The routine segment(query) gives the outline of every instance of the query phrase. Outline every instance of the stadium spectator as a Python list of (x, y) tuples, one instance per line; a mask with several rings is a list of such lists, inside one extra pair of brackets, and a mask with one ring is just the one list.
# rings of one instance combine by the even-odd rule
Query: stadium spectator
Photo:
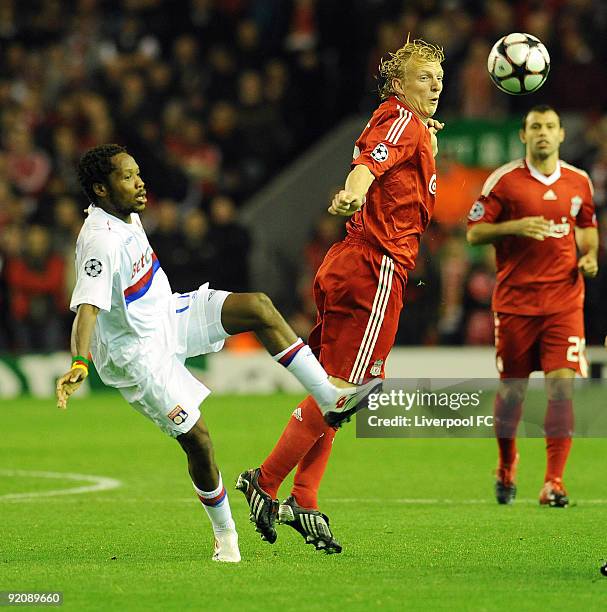
[(55, 350), (65, 345), (61, 323), (65, 305), (65, 292), (64, 261), (62, 257), (52, 251), (51, 237), (49, 231), (42, 226), (32, 225), (25, 234), (24, 248), (22, 253), (8, 259), (6, 266), (6, 279), (10, 301), (10, 308), (17, 350), (26, 351), (40, 350), (45, 351)]
[(179, 216), (179, 209), (178, 205), (174, 200), (168, 199), (162, 199), (158, 204), (154, 211), (155, 221), (155, 226), (150, 232), (150, 243), (162, 266), (171, 279), (176, 278), (180, 271), (180, 262), (176, 255), (178, 245), (182, 244), (181, 222)]
[(46, 184), (51, 170), (51, 162), (47, 153), (35, 147), (31, 134), (25, 125), (15, 125), (9, 129), (4, 141), (7, 151), (7, 166), (8, 178), (21, 194), (28, 196), (38, 196)]
[(202, 280), (216, 286), (217, 268), (224, 264), (216, 258), (215, 244), (209, 234), (209, 224), (206, 214), (198, 209), (192, 209), (185, 214), (181, 223), (182, 230), (179, 240), (175, 241), (172, 246), (171, 260), (174, 264), (173, 271), (174, 275), (171, 279), (171, 286), (174, 291), (186, 292)]
[(248, 262), (251, 242), (248, 230), (237, 221), (237, 212), (234, 200), (226, 196), (220, 195), (212, 199), (210, 206), (210, 213), (211, 229), (210, 240), (214, 248), (214, 256), (215, 260), (214, 271), (210, 277), (215, 285), (224, 287), (232, 291), (247, 291), (249, 286), (249, 266)]

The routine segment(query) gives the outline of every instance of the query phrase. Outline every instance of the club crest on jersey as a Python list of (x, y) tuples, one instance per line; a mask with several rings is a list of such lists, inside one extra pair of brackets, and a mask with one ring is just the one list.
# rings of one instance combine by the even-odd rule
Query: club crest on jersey
[(381, 373), (381, 369), (383, 364), (383, 360), (379, 359), (374, 362), (370, 369), (370, 374), (373, 376), (379, 376)]
[(556, 223), (551, 220), (547, 236), (555, 238), (562, 238), (569, 235), (571, 229), (568, 220), (567, 216), (561, 216), (561, 223)]
[(471, 221), (477, 221), (483, 218), (485, 211), (484, 205), (480, 201), (476, 201), (471, 208), (468, 215), (468, 219)]
[(181, 424), (188, 418), (188, 413), (179, 405), (178, 405), (168, 414), (168, 418), (173, 421), (177, 425)]
[(353, 160), (357, 159), (360, 155), (361, 153), (360, 149), (356, 144), (353, 151)]
[(436, 194), (437, 183), (436, 174), (433, 174), (430, 180), (428, 187), (429, 191), (432, 195)]
[(102, 271), (102, 263), (97, 259), (92, 258), (88, 260), (85, 264), (84, 269), (86, 274), (91, 277), (96, 277), (100, 275)]
[(571, 205), (570, 212), (571, 216), (576, 217), (580, 211), (581, 207), (583, 201), (581, 197), (576, 195), (576, 196), (572, 197), (571, 200)]
[(379, 143), (373, 150), (371, 154), (372, 158), (381, 163), (387, 160), (389, 154), (388, 149), (385, 144)]

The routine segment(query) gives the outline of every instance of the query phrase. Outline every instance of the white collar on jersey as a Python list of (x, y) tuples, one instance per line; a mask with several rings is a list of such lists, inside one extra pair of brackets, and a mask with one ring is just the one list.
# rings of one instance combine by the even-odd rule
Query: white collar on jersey
[(133, 225), (133, 224), (141, 226), (141, 223), (136, 213), (131, 213), (131, 223), (128, 223), (117, 217), (109, 213), (102, 208), (98, 206), (91, 202), (86, 210), (87, 214), (91, 215), (96, 212), (104, 216), (108, 217), (112, 220), (117, 221), (126, 225)]
[(546, 185), (551, 185), (559, 179), (561, 175), (561, 169), (560, 160), (557, 160), (557, 164), (555, 170), (551, 175), (547, 176), (542, 173), (529, 163), (529, 161), (525, 160), (528, 168), (533, 178)]

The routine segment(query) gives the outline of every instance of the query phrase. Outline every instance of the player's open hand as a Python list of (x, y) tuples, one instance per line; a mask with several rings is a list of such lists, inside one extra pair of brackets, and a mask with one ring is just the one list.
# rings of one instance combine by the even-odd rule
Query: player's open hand
[(598, 271), (598, 263), (596, 255), (591, 253), (587, 253), (581, 257), (578, 261), (578, 268), (582, 273), (585, 277), (593, 278), (597, 275)]
[(550, 222), (542, 216), (529, 216), (517, 220), (516, 225), (516, 235), (542, 241), (549, 236), (550, 228)]
[(328, 212), (333, 215), (347, 216), (348, 217), (352, 215), (362, 207), (363, 203), (363, 197), (345, 190), (340, 190), (334, 197), (328, 209)]
[(66, 409), (68, 399), (80, 386), (88, 374), (81, 368), (73, 368), (57, 380), (56, 388), (57, 406), (60, 409)]

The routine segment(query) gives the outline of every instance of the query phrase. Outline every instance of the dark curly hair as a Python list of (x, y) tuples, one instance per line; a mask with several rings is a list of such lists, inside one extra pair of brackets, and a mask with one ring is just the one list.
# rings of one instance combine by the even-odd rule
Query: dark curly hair
[(114, 144), (102, 144), (87, 151), (81, 158), (79, 162), (77, 172), (80, 185), (90, 202), (94, 203), (97, 201), (97, 197), (93, 190), (93, 184), (98, 183), (107, 183), (108, 175), (115, 169), (111, 162), (111, 158), (120, 153), (127, 153), (126, 148), (120, 145)]

